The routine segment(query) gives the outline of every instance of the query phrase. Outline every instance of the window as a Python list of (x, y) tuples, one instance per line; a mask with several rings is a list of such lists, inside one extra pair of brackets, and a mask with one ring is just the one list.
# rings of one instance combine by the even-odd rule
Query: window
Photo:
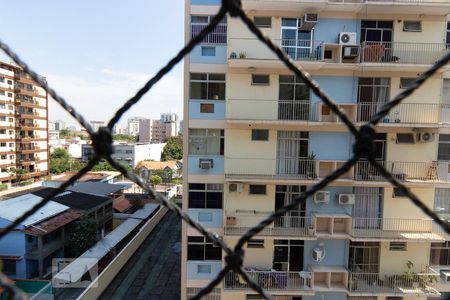
[(265, 129), (253, 129), (252, 132), (252, 141), (268, 141), (269, 139), (269, 130)]
[(403, 24), (403, 31), (406, 32), (422, 32), (422, 26), (421, 21), (404, 21)]
[(187, 260), (222, 260), (222, 251), (221, 247), (214, 245), (212, 241), (202, 236), (189, 236), (188, 238), (187, 253)]
[(317, 45), (313, 45), (313, 32), (309, 30), (309, 31), (300, 30), (302, 20), (294, 18), (282, 18), (282, 42), (282, 48), (291, 58), (295, 60), (307, 59), (313, 59), (317, 58), (314, 56)]
[(5, 91), (1, 90), (0, 91), (0, 95), (3, 96), (5, 95)]
[(430, 265), (450, 265), (450, 242), (448, 241), (447, 241), (443, 243), (431, 243), (430, 260)]
[(2, 259), (3, 269), (3, 273), (7, 275), (15, 275), (16, 273), (16, 260)]
[(216, 100), (225, 100), (225, 74), (218, 74), (196, 73), (190, 73), (190, 99)]
[(439, 134), (438, 154), (438, 160), (450, 160), (450, 134)]
[(0, 76), (0, 82), (4, 82), (5, 81), (5, 77)]
[(201, 103), (200, 106), (200, 113), (214, 113), (214, 104), (210, 103)]
[(252, 183), (249, 187), (249, 192), (250, 194), (261, 195), (265, 195), (266, 193), (266, 185), (252, 185)]
[(264, 248), (264, 240), (262, 239), (252, 239), (247, 242), (247, 248)]
[(11, 99), (13, 94), (12, 93), (8, 93), (7, 97), (8, 95), (9, 99), (10, 97)]
[(377, 273), (379, 270), (379, 266), (380, 244), (377, 242), (350, 242), (349, 253), (350, 251), (349, 262), (349, 267), (351, 271), (356, 272), (364, 272)]
[(414, 134), (412, 133), (397, 133), (396, 138), (396, 143), (399, 144), (414, 144), (415, 142)]
[(2, 155), (1, 154), (0, 159), (5, 160), (3, 159), (7, 159), (7, 155)]
[(207, 208), (218, 209), (222, 208), (223, 196), (223, 184), (209, 184), (193, 183), (189, 183), (189, 208)]
[(256, 27), (263, 28), (268, 28), (272, 27), (271, 18), (272, 17), (257, 17), (255, 16), (253, 20)]
[[(392, 40), (393, 21), (388, 21), (382, 20), (384, 21), (370, 20), (361, 20), (361, 43), (366, 41), (371, 42), (391, 42)], [(386, 45), (390, 47), (389, 43)]]
[(450, 189), (448, 188), (436, 188), (435, 191), (434, 208), (434, 212), (438, 214), (442, 219), (449, 220), (450, 218)]
[(197, 273), (202, 274), (210, 274), (211, 272), (211, 265), (197, 265)]
[(211, 222), (213, 221), (213, 217), (212, 213), (208, 213), (204, 212), (206, 213), (199, 213), (198, 216), (198, 221), (201, 222)]
[(269, 75), (265, 74), (252, 74), (252, 80), (251, 84), (254, 85), (269, 85), (270, 83), (270, 79)]
[(410, 87), (415, 83), (416, 79), (417, 78), (400, 78), (400, 89), (406, 89)]
[(0, 129), (0, 134), (6, 134), (6, 129)]
[(390, 242), (389, 245), (389, 250), (392, 251), (407, 251), (406, 242)]
[(216, 54), (216, 48), (212, 46), (201, 46), (201, 55), (204, 56), (215, 56)]
[(310, 110), (310, 89), (304, 83), (301, 78), (295, 76), (287, 75), (279, 75), (279, 92), (278, 115), (278, 120), (309, 120)]
[[(226, 44), (227, 40), (227, 21), (224, 17), (219, 23), (213, 30), (213, 31), (206, 36), (201, 43), (208, 44)], [(208, 25), (211, 20), (213, 16), (191, 16), (191, 39), (197, 35)]]
[(0, 147), (6, 147), (6, 143), (5, 142), (1, 142), (0, 145)]
[(0, 119), (0, 121), (6, 121), (6, 117), (5, 116), (1, 116)]
[(193, 155), (224, 155), (224, 130), (216, 129), (189, 129), (189, 149), (188, 154)]
[(12, 80), (7, 80), (7, 84), (10, 85), (12, 85)]
[(393, 193), (392, 197), (394, 198), (401, 197), (407, 197), (405, 193), (403, 193), (403, 191), (398, 188), (393, 188)]

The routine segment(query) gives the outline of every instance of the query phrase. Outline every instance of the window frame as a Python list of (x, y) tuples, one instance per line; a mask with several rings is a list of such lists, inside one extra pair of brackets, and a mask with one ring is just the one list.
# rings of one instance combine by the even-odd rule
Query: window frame
[(389, 243), (389, 251), (407, 251), (407, 242), (392, 241), (390, 242)]
[[(254, 16), (253, 19), (253, 21), (256, 27), (261, 28), (272, 28), (272, 17), (270, 16)], [(264, 20), (270, 22), (266, 22), (265, 24)], [(264, 22), (261, 22), (262, 21)]]
[(214, 114), (215, 110), (215, 106), (214, 103), (200, 103), (200, 113), (205, 114)]
[[(189, 129), (189, 140), (188, 155), (224, 155), (224, 129), (214, 129), (196, 128), (194, 129)], [(209, 134), (212, 132), (219, 132), (219, 135)], [(195, 145), (199, 145), (204, 148), (199, 148), (195, 149)], [(197, 134), (192, 133), (197, 130)], [(208, 149), (208, 144), (212, 149)], [(205, 134), (199, 134), (203, 132)], [(219, 145), (215, 145), (216, 142)]]
[[(249, 187), (249, 195), (267, 195), (267, 185), (259, 184), (250, 184)], [(260, 189), (262, 190), (257, 190)]]
[[(220, 73), (197, 73), (194, 72), (190, 73), (189, 86), (189, 96), (191, 100), (204, 100), (225, 101), (226, 97), (226, 74)], [(193, 97), (194, 85), (199, 85), (199, 97)], [(219, 88), (219, 94), (212, 95), (213, 92), (214, 94), (213, 85), (217, 85), (217, 88)], [(213, 78), (217, 76), (223, 77), (223, 79), (219, 79)], [(192, 76), (200, 78), (201, 79), (193, 79)], [(205, 91), (202, 90), (205, 89)]]
[[(251, 74), (251, 85), (256, 86), (270, 86), (270, 75), (268, 74)], [(266, 79), (268, 80), (265, 80)]]
[(268, 129), (252, 129), (251, 132), (251, 140), (254, 141), (269, 141), (269, 139), (270, 133)]
[[(214, 244), (214, 242), (203, 236), (187, 236), (187, 261), (222, 261), (222, 248), (219, 246)], [(202, 252), (200, 256), (199, 253), (195, 253), (193, 252), (198, 251)], [(192, 248), (197, 248), (196, 250)]]
[[(188, 183), (188, 208), (199, 209), (223, 209), (224, 189), (224, 185), (220, 183)], [(214, 194), (220, 194), (220, 203), (215, 202), (218, 200), (211, 196)], [(204, 199), (193, 199), (194, 195), (199, 196), (203, 193), (204, 195)], [(200, 201), (204, 201), (203, 205), (200, 205)], [(201, 185), (205, 185), (203, 189), (200, 188)], [(211, 198), (207, 199), (210, 194)]]
[[(422, 22), (419, 20), (404, 20), (403, 23), (403, 32), (422, 32)], [(407, 24), (408, 24), (414, 28), (406, 28), (408, 27)], [(417, 27), (416, 29), (416, 25), (418, 25)]]

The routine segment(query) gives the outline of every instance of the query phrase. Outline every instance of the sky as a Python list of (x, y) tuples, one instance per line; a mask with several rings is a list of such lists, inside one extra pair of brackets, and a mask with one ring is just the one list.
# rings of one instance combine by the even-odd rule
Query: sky
[[(47, 78), (48, 84), (53, 88), (88, 120), (109, 120), (117, 109), (141, 87), (182, 48), (184, 41), (184, 0), (134, 0), (130, 1), (104, 0), (79, 0), (75, 1), (43, 0), (39, 1), (16, 0), (2, 2), (2, 12), (0, 31), (0, 39), (8, 44), (34, 70)], [(182, 118), (183, 68), (182, 61), (165, 77), (136, 105), (120, 120), (120, 124), (126, 124), (126, 118), (133, 116), (156, 118), (163, 112), (175, 112)], [(49, 120), (61, 119), (70, 124), (77, 123), (54, 101), (49, 99)], [(0, 60), (12, 61), (1, 53)]]

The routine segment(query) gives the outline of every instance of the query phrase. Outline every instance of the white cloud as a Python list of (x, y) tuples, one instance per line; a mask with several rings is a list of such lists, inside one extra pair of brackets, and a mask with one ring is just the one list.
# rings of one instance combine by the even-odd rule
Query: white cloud
[[(117, 109), (137, 92), (153, 75), (149, 75), (141, 73), (123, 72), (118, 70), (104, 69), (97, 71), (89, 69), (93, 76), (89, 76), (89, 79), (75, 76), (66, 76), (58, 74), (45, 74), (49, 84), (79, 112), (87, 121), (94, 120), (109, 120), (113, 115)], [(167, 112), (173, 112), (179, 114), (182, 119), (182, 106), (183, 100), (182, 96), (183, 84), (182, 76), (178, 77), (172, 74), (169, 74), (162, 78), (125, 116), (119, 123), (126, 123), (126, 118), (130, 116), (140, 116), (152, 118), (159, 118), (160, 113)], [(53, 100), (49, 100), (49, 114), (50, 120), (61, 119), (69, 120), (68, 114)], [(67, 123), (76, 123), (71, 120)]]

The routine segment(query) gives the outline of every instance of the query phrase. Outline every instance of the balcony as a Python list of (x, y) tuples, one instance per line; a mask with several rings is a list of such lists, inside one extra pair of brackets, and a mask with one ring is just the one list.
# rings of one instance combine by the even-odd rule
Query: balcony
[[(219, 23), (211, 33), (209, 33), (201, 43), (205, 44), (226, 45), (227, 43), (227, 24), (225, 23)], [(202, 30), (208, 26), (208, 24), (204, 24), (196, 23), (198, 24), (193, 23), (195, 24), (191, 24), (191, 38), (192, 38), (199, 34)]]
[[(322, 160), (313, 160), (301, 158), (259, 159), (249, 158), (233, 158), (227, 157), (225, 160), (225, 178), (228, 180), (260, 180), (291, 181), (306, 182), (317, 181), (322, 179), (344, 165), (346, 161)], [(448, 171), (449, 163), (444, 161), (424, 162), (386, 162), (380, 161), (380, 164), (384, 166), (394, 177), (403, 182), (408, 183), (413, 183), (448, 182)], [(369, 161), (360, 161), (346, 173), (338, 178), (337, 182), (355, 183), (353, 181), (387, 182), (378, 170)]]
[(358, 273), (350, 272), (349, 277), (349, 284), (348, 288), (350, 295), (354, 294), (359, 296), (364, 295), (382, 294), (388, 296), (390, 295), (395, 296), (430, 296), (440, 297), (440, 293), (433, 287), (435, 282), (437, 282), (439, 274), (430, 269), (426, 269), (424, 272), (411, 274), (389, 274), (367, 273)]
[[(274, 43), (284, 50), (284, 52), (294, 60), (301, 62), (302, 67), (306, 69), (313, 70), (325, 68), (335, 69), (336, 67), (354, 70), (371, 67), (376, 70), (386, 64), (391, 69), (394, 65), (397, 69), (401, 67), (411, 71), (427, 68), (449, 52), (445, 43), (417, 43), (395, 42), (364, 42), (356, 46), (359, 48), (358, 53), (351, 56), (344, 57), (344, 50), (347, 46), (323, 41), (313, 40), (272, 39)], [(262, 68), (284, 68), (284, 64), (266, 47), (257, 38), (229, 38), (228, 63), (230, 67), (241, 68), (257, 67)], [(331, 57), (326, 57), (324, 52), (331, 53)]]
[[(311, 283), (312, 273), (310, 272), (294, 272), (272, 271), (261, 271), (253, 269), (248, 269), (247, 273), (251, 277), (263, 288), (268, 291), (281, 291), (304, 292), (309, 295), (312, 291)], [(225, 277), (224, 282), (224, 290), (249, 290), (250, 288), (247, 282), (239, 275), (233, 272), (229, 272)]]
[[(262, 236), (275, 237), (283, 236), (302, 239), (314, 239), (314, 230), (312, 220), (313, 218), (292, 216), (283, 216), (276, 219), (273, 224), (261, 231), (258, 235)], [(270, 215), (266, 212), (259, 212), (255, 211), (253, 214), (249, 213), (242, 213), (236, 212), (236, 214), (226, 216), (225, 235), (235, 236), (240, 236), (245, 233), (251, 228)]]
[(446, 239), (444, 232), (430, 219), (404, 219), (382, 218), (352, 218), (352, 233), (351, 231), (352, 240), (365, 241), (376, 241), (385, 239), (389, 240), (430, 241), (440, 242)]

